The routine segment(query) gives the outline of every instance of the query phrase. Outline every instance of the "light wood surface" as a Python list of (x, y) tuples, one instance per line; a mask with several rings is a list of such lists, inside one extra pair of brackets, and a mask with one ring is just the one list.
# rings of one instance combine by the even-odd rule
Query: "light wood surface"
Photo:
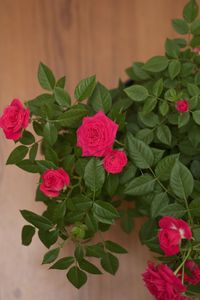
[[(15, 97), (19, 97), (24, 101), (37, 95), (40, 91), (36, 76), (38, 64), (41, 60), (51, 67), (57, 76), (67, 74), (67, 86), (71, 92), (78, 80), (95, 73), (101, 82), (111, 88), (117, 84), (119, 77), (126, 79), (124, 71), (133, 61), (147, 59), (153, 55), (162, 54), (165, 38), (174, 36), (170, 22), (171, 18), (180, 17), (185, 0), (37, 0), (0, 0), (0, 112)], [(122, 232), (118, 226), (114, 226), (112, 233), (106, 236), (123, 244), (129, 250), (129, 254), (120, 258), (120, 268), (116, 278), (109, 275), (97, 277), (89, 276), (88, 284), (78, 292), (66, 281), (64, 272), (48, 271), (46, 267), (41, 266), (41, 258), (45, 250), (36, 237), (31, 246), (27, 248), (20, 245), (20, 231), (24, 222), (18, 211), (24, 208), (39, 212), (43, 209), (42, 204), (34, 203), (34, 194), (38, 176), (31, 175), (11, 166), (5, 166), (6, 159), (14, 143), (5, 140), (1, 131), (0, 136), (0, 300), (95, 300), (148, 300), (153, 299), (143, 286), (140, 273), (144, 270), (147, 261), (152, 256), (145, 247), (141, 246), (136, 233), (140, 222), (136, 226), (136, 231), (128, 236)], [(70, 250), (66, 248), (66, 253)]]

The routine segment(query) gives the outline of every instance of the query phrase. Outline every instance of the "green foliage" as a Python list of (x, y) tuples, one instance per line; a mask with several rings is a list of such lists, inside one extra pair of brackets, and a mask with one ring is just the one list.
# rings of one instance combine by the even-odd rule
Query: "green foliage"
[[(24, 171), (38, 174), (36, 200), (42, 202), (46, 210), (40, 215), (27, 210), (21, 210), (22, 217), (31, 225), (25, 225), (22, 230), (22, 244), (28, 246), (36, 232), (42, 244), (49, 249), (43, 259), (43, 264), (51, 264), (50, 269), (66, 270), (68, 280), (78, 289), (87, 282), (87, 274), (101, 274), (100, 265), (104, 271), (114, 275), (118, 270), (119, 262), (115, 254), (128, 253), (122, 246), (109, 240), (104, 240), (103, 233), (107, 231), (119, 220), (122, 230), (129, 234), (133, 229), (136, 217), (145, 217), (145, 221), (140, 230), (140, 239), (149, 249), (159, 254), (159, 259), (169, 265), (174, 272), (183, 262), (187, 249), (191, 250), (189, 259), (199, 261), (200, 221), (200, 102), (200, 56), (193, 48), (200, 46), (200, 20), (197, 19), (198, 9), (196, 0), (189, 0), (183, 11), (183, 18), (172, 20), (172, 25), (176, 32), (188, 38), (166, 39), (163, 55), (155, 56), (144, 62), (135, 62), (126, 71), (131, 80), (127, 85), (120, 81), (117, 88), (109, 90), (92, 76), (80, 81), (74, 91), (75, 103), (65, 87), (65, 76), (57, 80), (51, 70), (45, 65), (41, 63), (38, 70), (38, 79), (41, 87), (48, 91), (26, 102), (26, 107), (30, 109), (31, 116), (29, 130), (22, 128), (22, 137), (16, 142), (16, 146), (8, 158), (7, 164), (15, 164)], [(77, 146), (77, 131), (86, 116), (93, 117), (99, 110), (119, 126), (112, 148), (125, 151), (128, 162), (118, 174), (107, 173), (104, 167), (104, 157), (83, 157), (81, 147)], [(181, 241), (179, 255), (165, 258), (160, 248), (158, 237), (159, 221), (164, 215), (182, 219), (190, 225), (194, 237), (189, 241)], [(40, 190), (40, 185), (44, 180), (44, 171), (62, 169), (70, 176), (70, 185), (66, 184), (66, 177), (57, 178), (55, 182), (61, 189), (56, 197), (49, 197)], [(100, 128), (95, 123), (93, 127), (85, 131), (86, 137), (84, 143), (92, 137), (95, 141), (95, 146), (106, 143), (107, 138), (112, 136), (111, 127), (106, 122), (102, 122)], [(188, 111), (178, 112), (177, 107), (178, 100), (187, 100), (189, 107)], [(58, 257), (67, 240), (71, 245), (68, 256)], [(119, 159), (112, 157), (111, 164), (124, 164)], [(196, 293), (195, 289), (188, 287), (188, 291)], [(90, 261), (90, 257), (95, 258), (99, 263)], [(107, 148), (105, 155), (111, 150)], [(101, 132), (103, 125), (106, 130)], [(97, 240), (95, 245), (93, 237)]]

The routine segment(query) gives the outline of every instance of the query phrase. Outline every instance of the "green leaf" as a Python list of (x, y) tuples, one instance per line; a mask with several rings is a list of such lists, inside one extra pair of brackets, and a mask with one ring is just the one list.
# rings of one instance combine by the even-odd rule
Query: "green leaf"
[(71, 103), (71, 99), (69, 93), (62, 88), (58, 87), (56, 87), (54, 91), (56, 102), (61, 106), (66, 107), (70, 107)]
[(184, 199), (186, 198), (191, 194), (193, 190), (194, 182), (193, 177), (191, 173), (187, 167), (181, 163), (177, 161), (176, 162), (172, 170), (170, 178), (170, 185), (175, 195), (182, 199)]
[(44, 127), (43, 133), (44, 135), (44, 140), (50, 144), (51, 145), (55, 144), (56, 141), (58, 136), (58, 132), (57, 129), (53, 123), (51, 123), (47, 122)]
[(85, 225), (86, 225), (88, 230), (94, 233), (97, 232), (98, 228), (98, 224), (96, 219), (93, 215), (92, 213), (88, 213), (85, 218)]
[(69, 268), (72, 264), (73, 262), (74, 264), (74, 257), (70, 256), (66, 257), (60, 259), (50, 267), (50, 269), (65, 270)]
[(124, 189), (125, 194), (132, 195), (144, 195), (149, 193), (153, 191), (155, 183), (155, 179), (152, 176), (148, 175), (141, 175), (140, 177), (136, 177), (125, 186), (125, 191)]
[(165, 56), (156, 56), (150, 59), (144, 64), (143, 68), (144, 70), (157, 73), (158, 72), (164, 71), (167, 68), (169, 61)]
[(178, 58), (180, 53), (180, 51), (179, 47), (175, 41), (171, 39), (167, 39), (165, 43), (165, 49), (168, 56), (174, 58)]
[(27, 148), (29, 147), (24, 146), (20, 145), (22, 146), (19, 146), (12, 151), (8, 158), (6, 163), (7, 165), (10, 164), (15, 164), (21, 161), (22, 161), (22, 160), (26, 155), (27, 154), (29, 149)]
[(32, 133), (26, 130), (24, 130), (23, 133), (22, 137), (20, 138), (20, 142), (25, 145), (30, 145), (34, 143), (35, 142), (35, 138)]
[(83, 259), (84, 255), (84, 250), (82, 246), (83, 245), (78, 244), (76, 247), (74, 254), (75, 257), (77, 261), (79, 261)]
[(38, 170), (41, 174), (42, 173), (47, 170), (50, 169), (56, 169), (57, 167), (52, 161), (42, 160), (37, 160), (35, 161), (38, 166)]
[(138, 139), (134, 138), (132, 134), (128, 133), (127, 135), (126, 144), (128, 149), (128, 153), (130, 158), (138, 168), (145, 169), (149, 168), (153, 164), (154, 160), (154, 156), (152, 152), (150, 147), (143, 142)]
[(121, 212), (121, 216), (120, 218), (121, 222), (121, 226), (122, 230), (128, 234), (132, 232), (134, 226), (133, 223), (133, 218), (127, 213), (129, 212)]
[(95, 245), (90, 245), (86, 246), (86, 256), (99, 258), (103, 257), (105, 252), (104, 251), (103, 245), (99, 243)]
[(187, 89), (190, 95), (193, 96), (198, 96), (200, 94), (200, 90), (197, 85), (189, 83), (187, 83)]
[(135, 175), (137, 170), (135, 166), (130, 162), (128, 162), (128, 163), (121, 174), (120, 175), (120, 184), (123, 185), (131, 180)]
[(198, 6), (195, 0), (190, 0), (185, 6), (183, 12), (183, 16), (185, 20), (189, 23), (191, 23), (195, 20), (198, 15)]
[(116, 256), (112, 255), (112, 254), (108, 252), (106, 253), (105, 253), (103, 257), (101, 259), (101, 265), (104, 270), (109, 273), (113, 275), (115, 275), (119, 267), (119, 262)]
[(112, 175), (113, 174), (109, 174), (106, 181), (106, 189), (109, 195), (112, 196), (115, 194), (119, 185), (119, 178), (118, 174)]
[(199, 217), (200, 211), (200, 198), (197, 198), (193, 200), (189, 205), (190, 211), (192, 216), (195, 217)]
[(179, 114), (178, 119), (178, 127), (180, 128), (184, 126), (189, 122), (190, 118), (190, 113), (188, 112), (186, 112), (182, 114)]
[(165, 100), (164, 100), (160, 102), (159, 105), (159, 110), (161, 115), (163, 116), (167, 115), (167, 114), (169, 110), (169, 106), (167, 101)]
[(38, 232), (38, 235), (41, 242), (48, 248), (49, 248), (54, 244), (55, 244), (58, 239), (59, 233), (59, 231), (55, 230), (51, 231), (41, 230), (41, 228)]
[(105, 86), (99, 83), (98, 82), (90, 98), (89, 102), (92, 106), (93, 108), (96, 112), (100, 111), (104, 111), (106, 113), (110, 111), (112, 103), (112, 99), (109, 91)]
[(109, 240), (107, 240), (106, 239), (105, 244), (106, 249), (107, 249), (112, 252), (114, 253), (125, 254), (123, 253), (128, 253), (128, 251), (124, 248), (118, 244)]
[(92, 191), (97, 191), (101, 189), (104, 183), (105, 179), (105, 172), (102, 166), (102, 164), (100, 160), (95, 158), (91, 158), (87, 164), (85, 168), (84, 178), (86, 186)]
[(168, 206), (169, 200), (166, 193), (164, 192), (157, 194), (153, 199), (152, 203), (151, 204), (151, 217), (153, 218), (157, 218), (155, 217), (160, 216), (160, 212), (164, 207)]
[(47, 252), (44, 256), (42, 264), (47, 264), (51, 263), (56, 260), (59, 254), (60, 250), (60, 248), (56, 248), (54, 249), (53, 249)]
[(152, 89), (153, 95), (155, 95), (156, 97), (160, 97), (161, 93), (162, 95), (163, 87), (163, 80), (162, 78), (157, 81), (156, 82), (153, 87), (153, 91)]
[(20, 211), (24, 219), (36, 227), (43, 230), (47, 230), (51, 229), (53, 225), (50, 220), (45, 217), (41, 216), (38, 215), (30, 211), (26, 210), (22, 210)]
[(184, 34), (183, 35), (188, 33), (189, 31), (189, 27), (186, 21), (182, 19), (176, 19), (172, 20), (172, 25), (176, 32), (180, 34)]
[(194, 121), (199, 125), (200, 125), (200, 110), (195, 110), (197, 111), (192, 112), (192, 116)]
[(66, 81), (66, 77), (64, 76), (60, 78), (56, 83), (56, 87), (60, 87), (60, 88), (64, 89)]
[(93, 76), (89, 77), (80, 81), (78, 85), (76, 86), (75, 91), (75, 98), (79, 101), (81, 101), (85, 99), (90, 97), (91, 96), (96, 85), (96, 76)]
[(157, 138), (158, 138), (160, 142), (167, 145), (171, 145), (171, 143), (172, 137), (171, 132), (168, 126), (166, 125), (162, 125), (158, 127), (156, 131)]
[(168, 71), (169, 71), (169, 75), (172, 80), (180, 73), (181, 69), (181, 65), (180, 61), (176, 60), (172, 60), (169, 64)]
[(146, 144), (149, 144), (147, 145), (151, 144), (152, 140), (153, 142), (154, 136), (154, 131), (151, 129), (146, 128), (139, 130), (136, 134), (136, 138), (137, 138), (142, 141)]
[(102, 273), (95, 265), (88, 261), (84, 259), (80, 261), (79, 262), (79, 267), (83, 270), (89, 273), (94, 274), (102, 274)]
[(28, 159), (27, 159), (25, 160), (24, 160), (18, 163), (17, 164), (18, 167), (28, 172), (33, 173), (39, 173), (39, 168), (35, 163)]
[(58, 162), (58, 156), (56, 152), (47, 144), (46, 146), (45, 144), (44, 151), (45, 159), (49, 161), (51, 161), (55, 164), (59, 163)]
[(86, 273), (81, 270), (76, 266), (73, 267), (68, 271), (67, 276), (68, 280), (78, 289), (82, 287), (86, 282), (87, 281), (87, 277)]
[(125, 89), (124, 88), (124, 92), (128, 95), (128, 97), (131, 99), (137, 102), (143, 101), (147, 98), (149, 94), (147, 89), (143, 86), (139, 85), (133, 85), (129, 87)]
[(154, 128), (155, 127), (159, 124), (159, 117), (156, 113), (152, 112), (148, 113), (150, 114), (145, 114), (142, 112), (138, 112), (138, 117), (139, 121), (141, 121), (145, 126), (146, 127)]
[(160, 215), (163, 216), (170, 216), (174, 217), (179, 218), (183, 217), (187, 211), (183, 206), (177, 203), (172, 203), (174, 204), (170, 204), (167, 206), (162, 207), (162, 209), (160, 211)]
[(150, 96), (152, 97), (148, 97), (144, 103), (143, 110), (142, 110), (144, 114), (147, 114), (154, 110), (155, 106), (156, 108), (157, 103), (157, 99), (158, 98), (154, 97)]
[(194, 35), (199, 35), (200, 33), (200, 20), (197, 20), (193, 22), (191, 26), (191, 33)]
[(119, 217), (119, 215), (117, 211), (113, 205), (105, 201), (99, 200), (95, 202), (93, 206), (93, 210), (95, 218), (99, 220), (100, 222), (108, 224), (112, 224), (113, 223), (115, 218)]
[(38, 147), (38, 143), (34, 143), (36, 144), (33, 144), (29, 152), (29, 158), (33, 163), (35, 160), (37, 155)]
[(62, 126), (71, 128), (75, 128), (79, 127), (80, 124), (84, 116), (85, 117), (88, 113), (88, 112), (85, 107), (76, 105), (70, 109), (65, 112), (57, 118), (58, 123)]
[(22, 244), (26, 246), (30, 245), (32, 241), (32, 239), (35, 233), (35, 228), (33, 226), (29, 225), (25, 225), (22, 230)]
[(47, 90), (52, 91), (54, 89), (55, 83), (55, 78), (52, 72), (45, 64), (41, 63), (40, 63), (38, 71), (38, 79), (41, 86), (42, 87)]
[(173, 154), (171, 155), (166, 156), (161, 160), (159, 161), (155, 169), (155, 173), (157, 177), (159, 177), (160, 180), (165, 181), (169, 180), (171, 172), (172, 169), (179, 156), (179, 154)]

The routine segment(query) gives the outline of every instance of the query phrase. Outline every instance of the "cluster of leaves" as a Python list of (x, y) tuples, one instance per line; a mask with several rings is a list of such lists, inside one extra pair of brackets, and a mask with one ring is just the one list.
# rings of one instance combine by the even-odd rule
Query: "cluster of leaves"
[[(128, 233), (132, 231), (134, 218), (138, 216), (147, 216), (148, 220), (143, 225), (140, 232), (140, 241), (156, 253), (161, 254), (157, 236), (159, 219), (166, 215), (185, 219), (192, 228), (194, 239), (185, 243), (180, 254), (172, 258), (158, 257), (174, 268), (179, 266), (186, 251), (190, 250), (193, 260), (198, 261), (200, 257), (198, 251), (200, 244), (200, 103), (200, 55), (192, 49), (200, 44), (200, 20), (196, 19), (198, 14), (198, 7), (195, 0), (190, 0), (183, 10), (183, 19), (172, 20), (173, 28), (184, 38), (167, 39), (165, 45), (165, 55), (153, 57), (145, 63), (136, 62), (126, 71), (132, 81), (127, 88), (121, 81), (118, 88), (110, 91), (92, 76), (79, 82), (74, 92), (75, 102), (71, 103), (71, 98), (65, 87), (65, 76), (56, 81), (52, 72), (45, 64), (40, 64), (38, 72), (39, 83), (47, 92), (25, 103), (30, 109), (34, 135), (25, 129), (17, 147), (10, 155), (7, 163), (16, 165), (27, 172), (42, 174), (46, 169), (56, 169), (61, 167), (70, 174), (71, 184), (60, 196), (52, 200), (44, 196), (38, 189), (36, 195), (36, 201), (42, 201), (47, 207), (42, 216), (26, 210), (21, 211), (22, 216), (32, 225), (25, 225), (22, 232), (23, 245), (29, 245), (36, 231), (42, 243), (48, 248), (54, 247), (44, 255), (43, 264), (52, 264), (51, 269), (67, 270), (67, 277), (72, 284), (79, 288), (87, 281), (87, 273), (101, 274), (100, 269), (88, 260), (89, 256), (98, 259), (104, 271), (115, 274), (119, 264), (115, 253), (126, 253), (126, 249), (111, 241), (104, 241), (102, 235), (119, 218), (124, 231)], [(125, 148), (129, 161), (122, 173), (113, 175), (105, 173), (100, 158), (81, 157), (81, 151), (76, 145), (76, 130), (80, 125), (84, 116), (91, 116), (101, 110), (119, 125), (115, 148)], [(69, 256), (58, 258), (61, 249), (68, 240), (74, 243), (74, 252)], [(176, 110), (176, 102), (181, 99), (187, 99), (190, 111), (181, 113)], [(100, 242), (92, 245), (92, 237), (99, 234)], [(200, 292), (200, 288), (196, 286), (188, 289), (190, 293)], [(38, 160), (39, 148), (44, 158)]]

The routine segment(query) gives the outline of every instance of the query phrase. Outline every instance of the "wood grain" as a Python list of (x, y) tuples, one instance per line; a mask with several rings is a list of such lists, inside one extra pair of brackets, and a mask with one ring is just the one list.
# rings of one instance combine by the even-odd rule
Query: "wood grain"
[[(79, 79), (95, 73), (100, 81), (109, 87), (116, 86), (119, 77), (125, 79), (124, 69), (136, 60), (144, 60), (154, 55), (163, 53), (163, 45), (166, 37), (174, 36), (170, 22), (171, 18), (180, 17), (185, 0), (87, 0), (0, 0), (0, 105), (0, 111), (15, 97), (19, 97), (24, 101), (35, 96), (41, 91), (36, 78), (38, 63), (42, 61), (51, 67), (57, 76), (67, 74), (67, 85), (71, 93)], [(143, 286), (140, 275), (151, 255), (146, 248), (141, 246), (138, 240), (137, 233), (140, 221), (136, 226), (135, 232), (129, 236), (122, 233), (116, 224), (111, 233), (104, 235), (123, 244), (129, 250), (129, 254), (120, 257), (121, 267), (116, 277), (106, 275), (99, 277), (89, 277), (88, 284), (79, 292), (68, 284), (63, 272), (48, 271), (40, 265), (45, 249), (36, 238), (30, 248), (20, 246), (20, 230), (24, 223), (18, 211), (23, 208), (29, 209), (38, 212), (42, 210), (42, 204), (33, 202), (34, 193), (38, 178), (10, 166), (5, 167), (6, 158), (13, 147), (13, 143), (5, 140), (0, 132), (0, 251), (0, 300), (12, 300), (16, 299), (25, 300), (94, 300), (122, 300), (145, 300), (152, 299)], [(71, 250), (66, 248), (66, 254)]]

